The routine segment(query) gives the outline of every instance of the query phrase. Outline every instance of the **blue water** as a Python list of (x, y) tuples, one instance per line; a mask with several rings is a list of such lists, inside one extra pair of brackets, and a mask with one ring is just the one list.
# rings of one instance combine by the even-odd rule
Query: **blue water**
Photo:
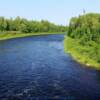
[(83, 65), (79, 64), (73, 60), (72, 59), (69, 55), (64, 53), (63, 42), (64, 35), (50, 35), (48, 36), (40, 36), (24, 38), (7, 40), (5, 41), (0, 41), (0, 100), (100, 100), (100, 72), (93, 69), (90, 69)]

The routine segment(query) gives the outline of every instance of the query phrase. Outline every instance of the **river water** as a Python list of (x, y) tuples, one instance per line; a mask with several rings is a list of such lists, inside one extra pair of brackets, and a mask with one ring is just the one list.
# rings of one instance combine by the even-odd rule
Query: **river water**
[(7, 40), (5, 41), (0, 41), (0, 100), (100, 100), (100, 72), (93, 69), (87, 68), (86, 66), (79, 64), (73, 60), (72, 59), (69, 55), (64, 53), (63, 42), (64, 35), (49, 35), (47, 36), (40, 36), (24, 38)]

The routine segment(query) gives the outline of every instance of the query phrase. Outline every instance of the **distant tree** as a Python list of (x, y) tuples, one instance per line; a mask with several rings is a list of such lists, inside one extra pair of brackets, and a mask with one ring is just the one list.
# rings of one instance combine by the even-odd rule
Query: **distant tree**
[(25, 18), (20, 18), (18, 15), (15, 19), (9, 18), (11, 19), (5, 19), (4, 17), (0, 17), (0, 31), (19, 31), (27, 33), (38, 32), (62, 32), (66, 31), (66, 27), (61, 25), (56, 25), (52, 23), (48, 22), (50, 21), (44, 20), (38, 21), (23, 19)]
[(0, 30), (3, 31), (7, 29), (7, 23), (5, 19), (3, 18), (5, 17), (0, 17)]

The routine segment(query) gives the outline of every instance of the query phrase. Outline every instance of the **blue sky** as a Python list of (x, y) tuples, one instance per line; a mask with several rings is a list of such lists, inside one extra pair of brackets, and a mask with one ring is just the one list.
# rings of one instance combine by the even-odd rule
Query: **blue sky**
[(57, 24), (61, 24), (65, 25), (69, 23), (70, 18), (74, 16), (79, 16), (77, 15), (82, 14), (84, 8), (86, 12), (93, 12), (100, 13), (100, 1), (98, 0), (0, 0), (0, 16), (5, 16), (7, 18), (13, 17), (14, 19), (16, 16), (20, 16), (28, 19), (39, 20), (44, 19), (48, 20)]

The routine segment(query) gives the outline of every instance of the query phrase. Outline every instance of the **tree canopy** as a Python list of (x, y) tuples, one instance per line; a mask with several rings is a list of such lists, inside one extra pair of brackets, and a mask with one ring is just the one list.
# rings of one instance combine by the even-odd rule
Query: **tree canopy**
[[(81, 59), (81, 62), (88, 63), (89, 63), (95, 66), (99, 66), (100, 68), (100, 14), (94, 13), (90, 13), (88, 14), (81, 15), (78, 17), (73, 17), (70, 22), (67, 34), (67, 37), (65, 38), (69, 37), (70, 38), (66, 39), (65, 43), (65, 49), (66, 47), (73, 56), (77, 59)], [(85, 61), (82, 61), (83, 60)]]
[(67, 28), (66, 26), (58, 25), (57, 25), (46, 20), (37, 21), (33, 20), (28, 20), (24, 18), (20, 18), (19, 16), (14, 19), (10, 18), (10, 19), (3, 18), (5, 17), (0, 17), (0, 31), (18, 31), (26, 33), (37, 32), (64, 32), (68, 29)]
[(72, 18), (70, 22), (68, 33), (68, 37), (69, 36), (73, 38), (78, 38), (84, 40), (86, 41), (84, 42), (89, 41), (94, 41), (98, 43), (100, 43), (100, 14), (89, 13), (89, 14), (79, 16), (78, 18), (76, 17)]

